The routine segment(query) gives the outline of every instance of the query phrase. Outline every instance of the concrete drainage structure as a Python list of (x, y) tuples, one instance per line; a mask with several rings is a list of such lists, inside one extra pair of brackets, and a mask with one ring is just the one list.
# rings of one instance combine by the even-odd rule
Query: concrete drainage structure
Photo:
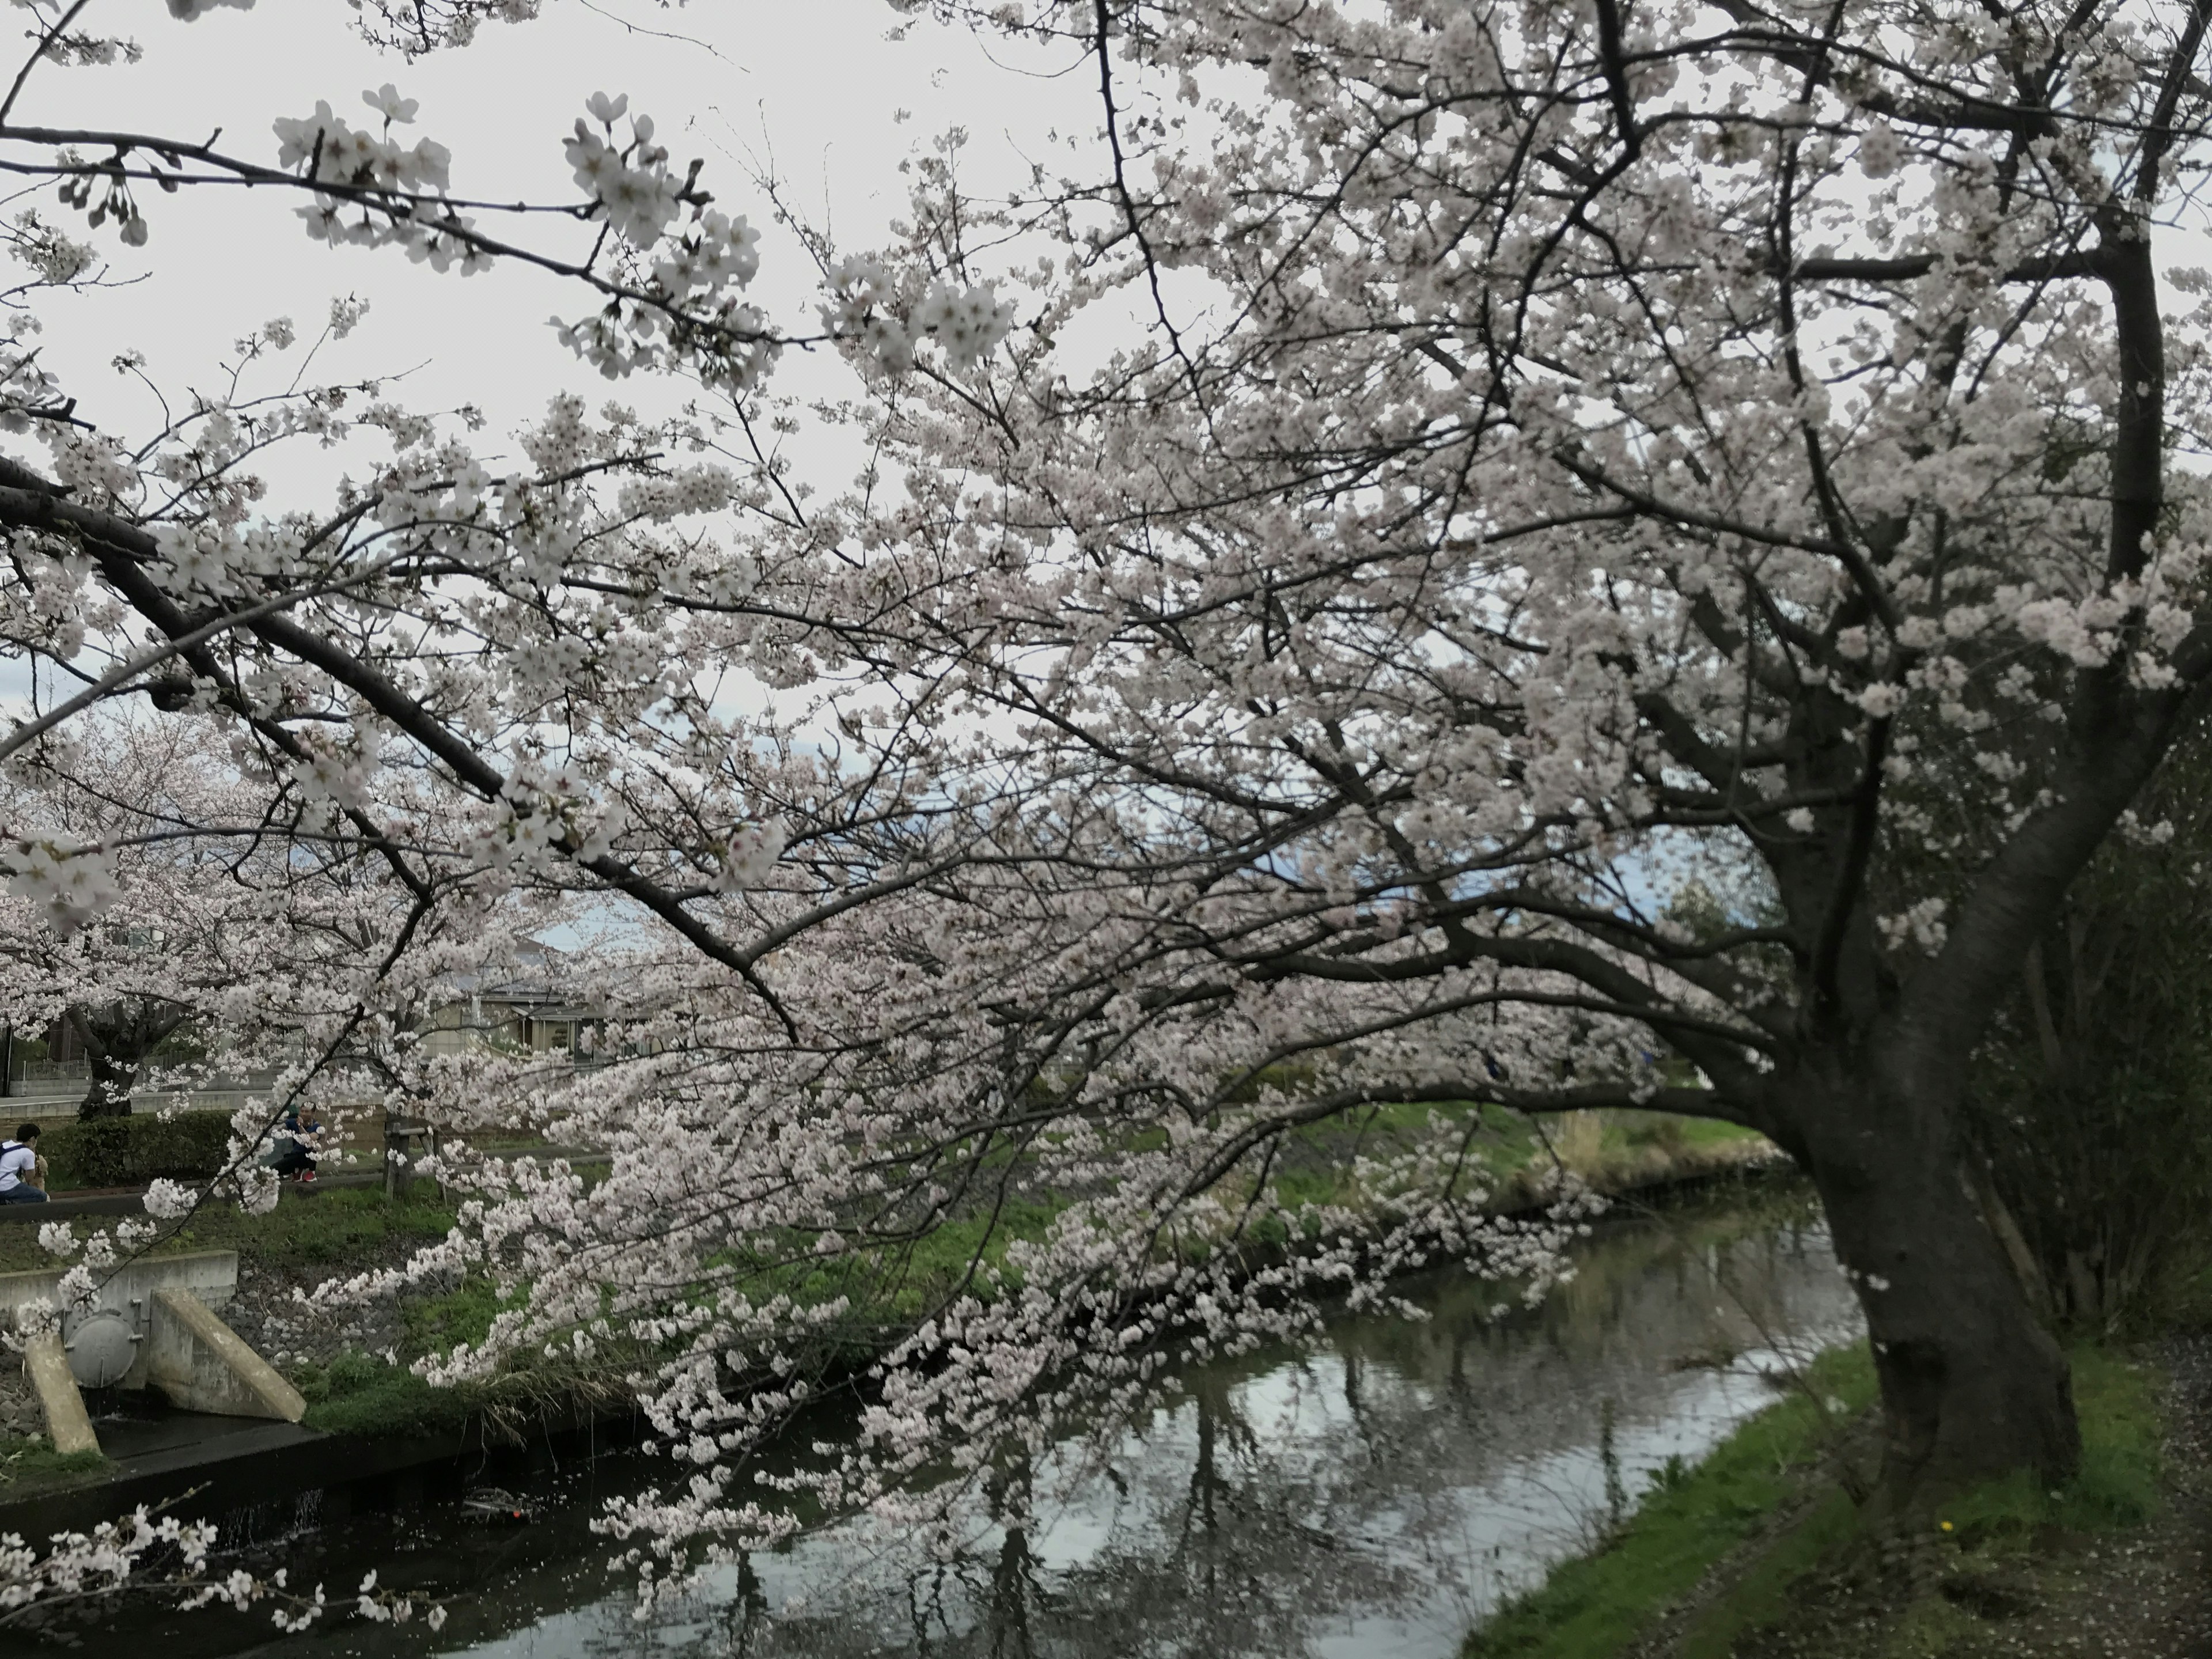
[[(23, 1340), (26, 1373), (38, 1394), (53, 1444), (59, 1452), (99, 1449), (82, 1397), (80, 1387), (155, 1388), (180, 1410), (298, 1422), (306, 1410), (302, 1396), (222, 1320), (216, 1311), (234, 1297), (239, 1267), (235, 1251), (207, 1251), (136, 1261), (119, 1268), (97, 1291), (92, 1306), (66, 1311), (58, 1334), (50, 1330)], [(22, 1331), (22, 1310), (40, 1300), (58, 1307), (63, 1267), (0, 1275), (0, 1315), (11, 1330)]]
[(60, 1337), (50, 1331), (30, 1336), (25, 1346), (25, 1367), (45, 1413), (50, 1437), (58, 1452), (99, 1451), (99, 1445), (76, 1383), (70, 1372)]

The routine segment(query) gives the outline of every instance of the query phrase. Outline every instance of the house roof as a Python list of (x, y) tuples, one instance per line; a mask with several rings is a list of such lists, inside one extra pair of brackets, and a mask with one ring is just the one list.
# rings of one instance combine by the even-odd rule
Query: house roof
[(565, 999), (553, 985), (553, 967), (565, 953), (554, 947), (532, 941), (517, 950), (511, 963), (488, 964), (483, 969), (445, 975), (441, 983), (452, 993), (452, 1000), (473, 1000), (501, 1002), (533, 1018), (552, 1020), (594, 1018), (599, 1011)]

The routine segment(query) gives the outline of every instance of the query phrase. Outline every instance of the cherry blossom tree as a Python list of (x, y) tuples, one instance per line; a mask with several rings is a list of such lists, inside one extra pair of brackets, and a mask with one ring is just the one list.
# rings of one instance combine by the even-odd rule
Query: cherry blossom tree
[[(734, 1547), (790, 1530), (781, 1482), (908, 1529), (950, 1522), (947, 1468), (973, 1484), (1155, 1390), (1175, 1362), (1310, 1328), (1328, 1294), (1384, 1297), (1393, 1272), (1452, 1256), (1541, 1289), (1575, 1221), (1499, 1222), (1468, 1100), (1540, 1113), (1618, 1105), (1727, 1119), (1765, 1132), (1810, 1173), (1865, 1304), (1883, 1384), (1893, 1498), (2078, 1455), (2066, 1373), (1975, 1203), (1958, 1121), (1963, 1064), (2065, 890), (2199, 710), (2203, 485), (2177, 459), (2203, 368), (2200, 311), (2162, 314), (2156, 247), (2190, 212), (2203, 150), (2204, 6), (1660, 3), (1528, 9), (1471, 1), (941, 3), (902, 9), (1016, 36), (1092, 79), (1104, 138), (1008, 199), (964, 190), (956, 142), (926, 157), (896, 244), (857, 253), (794, 223), (823, 284), (817, 314), (777, 323), (746, 302), (755, 240), (623, 100), (596, 94), (559, 149), (563, 210), (531, 216), (454, 191), (463, 161), (399, 132), (422, 112), (392, 87), (282, 123), (261, 155), (106, 131), (0, 126), (0, 150), (124, 246), (158, 249), (166, 194), (251, 184), (299, 197), (309, 233), (468, 270), (526, 264), (586, 295), (556, 338), (603, 374), (690, 376), (703, 400), (677, 422), (561, 398), (502, 455), (459, 419), (404, 410), (383, 386), (276, 387), (289, 323), (242, 342), (228, 386), (128, 444), (27, 364), (0, 413), (47, 453), (0, 475), (0, 641), (80, 687), (0, 740), (0, 755), (135, 695), (217, 734), (264, 836), (378, 872), (390, 920), (356, 939), (295, 1089), (349, 1056), (457, 1132), (437, 1170), (468, 1196), (459, 1228), (406, 1273), (330, 1288), (332, 1305), (453, 1271), (491, 1277), (503, 1307), (485, 1340), (421, 1360), (435, 1378), (493, 1377), (547, 1354), (615, 1356), (690, 1478), (618, 1513), (650, 1590), (702, 1535)], [(592, 1062), (425, 1052), (416, 1031), (441, 975), (503, 949), (515, 907), (612, 927), (572, 971), (608, 1024)], [(857, 483), (808, 497), (772, 457), (777, 351), (805, 341), (849, 356)], [(69, 928), (116, 904), (113, 857), (9, 830), (18, 881)], [(852, 1396), (854, 1434), (763, 1492), (749, 1453), (834, 1389)], [(371, 36), (411, 55), (532, 9), (460, 0), (360, 11)], [(472, 1153), (472, 1132), (524, 1121), (610, 1155), (606, 1173)], [(333, 503), (269, 508), (286, 444), (347, 456)], [(1338, 1125), (1344, 1182), (1322, 1203), (1287, 1196), (1285, 1151)], [(85, 281), (84, 244), (17, 222), (32, 286)], [(51, 19), (47, 56), (100, 59), (76, 7)], [(1436, 1103), (1427, 1126), (1356, 1139), (1377, 1106)], [(726, 680), (797, 700), (798, 712), (738, 712)]]
[[(27, 896), (10, 896), (4, 936), (9, 968), (4, 1007), (10, 1027), (21, 1030), (69, 1030), (87, 1054), (88, 1081), (80, 1117), (128, 1115), (145, 1059), (194, 1016), (195, 994), (209, 988), (223, 896), (216, 883), (191, 879), (210, 871), (198, 849), (187, 845), (180, 861), (146, 854), (161, 843), (142, 842), (113, 869), (114, 895), (96, 890), (85, 896), (100, 905), (102, 919), (89, 927), (73, 927), (68, 914)], [(167, 804), (191, 793), (192, 732), (180, 727), (144, 742), (102, 743), (97, 732), (89, 748), (56, 741), (18, 757), (7, 782), (14, 786), (6, 814), (11, 830), (49, 860), (156, 829), (162, 819), (211, 822), (197, 812), (179, 813)], [(34, 892), (44, 884), (32, 865), (21, 884)]]
[[(709, 1467), (684, 1492), (623, 1520), (672, 1559), (697, 1534), (773, 1537), (794, 1523), (729, 1487), (746, 1450), (813, 1402), (858, 1340), (886, 1350), (852, 1455), (806, 1478), (842, 1504), (902, 1512), (900, 1487), (950, 1444), (971, 1478), (1098, 1407), (1140, 1398), (1174, 1356), (1248, 1346), (1311, 1327), (1320, 1291), (1373, 1295), (1396, 1272), (1437, 1255), (1479, 1257), (1539, 1287), (1556, 1267), (1563, 1220), (1498, 1222), (1466, 1153), (1463, 1123), (1369, 1159), (1329, 1205), (1290, 1204), (1266, 1181), (1272, 1150), (1292, 1123), (1273, 1087), (1230, 1086), (1161, 1135), (1163, 1099), (1209, 1097), (1297, 996), (1243, 1013), (1200, 1048), (1167, 1035), (1132, 1051), (1118, 1073), (1079, 1060), (1115, 1058), (1095, 1007), (1022, 1030), (1002, 993), (1127, 927), (1110, 905), (1072, 889), (1064, 908), (1038, 875), (1065, 849), (1041, 819), (1034, 854), (978, 860), (974, 831), (992, 815), (1021, 822), (1048, 786), (943, 730), (892, 629), (908, 598), (836, 547), (788, 549), (808, 528), (801, 498), (756, 442), (758, 382), (778, 334), (733, 298), (751, 273), (750, 239), (710, 205), (623, 100), (594, 94), (562, 167), (581, 198), (518, 222), (574, 226), (574, 257), (488, 236), (447, 192), (449, 158), (394, 130), (418, 112), (391, 87), (366, 94), (379, 120), (366, 134), (325, 107), (277, 125), (273, 165), (145, 135), (9, 127), (0, 143), (122, 246), (157, 246), (149, 188), (230, 183), (296, 191), (310, 232), (479, 268), (533, 263), (572, 280), (601, 308), (556, 337), (592, 367), (615, 375), (682, 368), (726, 402), (712, 415), (652, 424), (570, 398), (515, 439), (520, 456), (487, 465), (469, 422), (406, 410), (376, 385), (286, 385), (281, 361), (298, 337), (279, 319), (242, 339), (216, 392), (186, 398), (130, 445), (64, 388), (30, 381), (8, 416), (48, 452), (43, 466), (0, 463), (0, 518), (12, 531), (0, 637), (65, 691), (0, 739), (0, 759), (96, 727), (101, 706), (143, 696), (163, 715), (204, 725), (227, 801), (165, 788), (91, 841), (45, 825), (115, 793), (75, 763), (46, 765), (7, 830), (17, 888), (59, 936), (103, 938), (153, 844), (200, 848), (271, 924), (235, 964), (237, 996), (263, 1025), (301, 1037), (268, 1096), (240, 1115), (231, 1167), (207, 1192), (158, 1182), (136, 1220), (86, 1243), (57, 1233), (52, 1245), (82, 1255), (64, 1297), (215, 1195), (276, 1196), (251, 1159), (270, 1116), (288, 1101), (374, 1079), (451, 1127), (535, 1123), (607, 1152), (612, 1170), (590, 1190), (561, 1162), (509, 1164), (449, 1142), (439, 1173), (480, 1198), (403, 1279), (453, 1270), (489, 1274), (512, 1304), (484, 1341), (422, 1362), (433, 1376), (500, 1375), (541, 1348), (624, 1355), (685, 1460)], [(479, 969), (562, 905), (572, 921), (614, 915), (634, 936), (592, 957), (585, 983), (611, 1020), (607, 1065), (431, 1054), (422, 1018), (458, 973)], [(980, 283), (941, 272), (895, 306), (888, 280), (867, 262), (825, 272), (816, 338), (849, 339), (885, 373), (973, 374), (1006, 334), (1012, 307)], [(389, 445), (319, 514), (261, 506), (286, 447)], [(872, 696), (910, 707), (911, 738), (858, 763), (811, 733)], [(717, 672), (806, 690), (801, 717), (733, 714), (714, 697)], [(949, 1225), (976, 1242), (951, 1278), (905, 1298), (918, 1248)], [(36, 281), (61, 286), (96, 268), (86, 246), (43, 230)], [(83, 8), (56, 18), (47, 54), (89, 61), (121, 50), (70, 34)], [(297, 897), (367, 889), (358, 909), (333, 916)], [(1002, 896), (955, 884), (971, 863), (1014, 883)], [(830, 1273), (839, 1293), (795, 1296), (794, 1275)], [(390, 1291), (386, 1276), (333, 1289), (330, 1303)], [(478, 8), (434, 15), (457, 43)], [(334, 308), (326, 333), (342, 334), (361, 307)]]
[[(2068, 885), (2198, 712), (2212, 650), (2202, 610), (2203, 474), (2181, 464), (2203, 380), (2203, 273), (2160, 270), (2154, 252), (2191, 218), (2204, 155), (2203, 7), (1902, 4), (1164, 4), (914, 7), (1089, 52), (1109, 132), (1103, 165), (1006, 204), (962, 198), (948, 167), (927, 180), (891, 270), (967, 274), (1032, 238), (1061, 245), (988, 375), (908, 375), (879, 401), (867, 429), (908, 490), (817, 514), (816, 538), (881, 539), (925, 620), (896, 630), (974, 707), (1020, 723), (1024, 764), (1054, 779), (1071, 824), (1125, 813), (1106, 850), (1066, 853), (1062, 879), (1158, 896), (1142, 946), (1032, 1004), (1032, 1017), (1084, 984), (1139, 1023), (1297, 984), (1315, 1000), (1275, 1052), (1358, 1055), (1316, 1109), (1357, 1101), (1380, 1033), (1405, 1050), (1401, 1096), (1498, 1099), (1532, 1111), (1614, 1103), (1723, 1118), (1764, 1130), (1812, 1175), (1867, 1308), (1887, 1414), (1889, 1492), (1939, 1488), (2023, 1463), (2062, 1474), (2078, 1454), (2064, 1359), (2034, 1320), (1976, 1202), (1957, 1123), (1963, 1066)], [(1555, 1010), (1613, 1048), (1529, 1060), (1469, 1044), (1468, 1018)], [(1668, 915), (1668, 892), (1703, 869), (1737, 896), (1722, 926), (1687, 930)]]
[[(167, 1036), (185, 1030), (191, 1054), (170, 1056), (159, 1081), (166, 1088), (205, 1086), (217, 1073), (281, 1074), (319, 1043), (344, 1055), (343, 984), (372, 968), (397, 929), (392, 887), (343, 844), (270, 833), (260, 819), (266, 796), (202, 720), (104, 708), (16, 753), (0, 778), (0, 810), (21, 848), (16, 888), (0, 901), (0, 1013), (19, 1030), (72, 1026), (88, 1049), (89, 1082), (81, 1117), (128, 1115), (147, 1060)], [(57, 893), (52, 872), (98, 866), (99, 885)], [(268, 1126), (258, 1119), (240, 1127), (257, 1152)]]

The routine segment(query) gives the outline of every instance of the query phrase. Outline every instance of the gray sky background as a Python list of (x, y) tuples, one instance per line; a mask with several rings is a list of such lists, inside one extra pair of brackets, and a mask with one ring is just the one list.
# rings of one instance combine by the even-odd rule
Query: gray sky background
[[(319, 98), (358, 127), (377, 121), (360, 94), (388, 81), (421, 108), (402, 138), (427, 135), (450, 148), (455, 196), (560, 204), (580, 199), (562, 149), (593, 92), (623, 93), (653, 120), (677, 170), (698, 155), (720, 207), (762, 229), (763, 261), (749, 295), (787, 328), (811, 330), (820, 289), (810, 260), (772, 217), (750, 173), (772, 169), (795, 209), (852, 252), (878, 245), (907, 202), (899, 164), (954, 125), (970, 132), (963, 174), (988, 183), (1024, 176), (1056, 122), (1088, 140), (1100, 125), (1086, 58), (1018, 61), (999, 43), (919, 23), (900, 41), (887, 38), (903, 20), (882, 0), (717, 0), (666, 9), (649, 0), (550, 0), (539, 21), (483, 28), (474, 46), (409, 62), (362, 43), (342, 0), (272, 0), (180, 24), (159, 0), (94, 0), (83, 27), (137, 38), (146, 54), (137, 65), (35, 71), (14, 116), (23, 123), (200, 138), (218, 129), (228, 154), (274, 163), (274, 119), (309, 115)], [(373, 309), (351, 337), (323, 349), (310, 381), (394, 376), (386, 394), (417, 410), (475, 404), (489, 418), (475, 444), (488, 459), (515, 453), (507, 436), (564, 388), (653, 412), (674, 409), (696, 388), (641, 377), (611, 383), (559, 344), (546, 319), (592, 309), (586, 289), (510, 260), (467, 279), (410, 264), (399, 249), (331, 248), (311, 240), (295, 216), (305, 193), (216, 187), (137, 194), (151, 234), (145, 248), (123, 247), (112, 224), (94, 232), (44, 183), (11, 200), (99, 248), (124, 288), (40, 299), (46, 362), (94, 425), (132, 442), (160, 423), (153, 392), (110, 365), (126, 349), (144, 353), (147, 374), (180, 410), (194, 388), (216, 391), (235, 340), (270, 318), (289, 316), (301, 343), (242, 383), (241, 397), (289, 383), (337, 296), (361, 295)], [(273, 508), (321, 506), (339, 469), (363, 467), (389, 451), (380, 436), (327, 454), (301, 445), (264, 465)], [(774, 389), (811, 396), (850, 390), (851, 374), (832, 354), (787, 352)], [(493, 234), (580, 258), (592, 228), (539, 216), (526, 222), (478, 216)], [(814, 432), (787, 441), (805, 476), (832, 489), (848, 479), (856, 457)], [(0, 663), (0, 706), (23, 707), (26, 669)], [(46, 459), (33, 442), (9, 439), (7, 447), (38, 465)], [(28, 39), (0, 54), (11, 76)]]
[[(814, 273), (746, 178), (748, 165), (772, 163), (799, 208), (853, 250), (875, 245), (905, 202), (898, 162), (950, 125), (970, 129), (974, 173), (989, 179), (1042, 149), (1042, 130), (1058, 117), (1086, 133), (1097, 126), (1095, 88), (1084, 80), (1042, 80), (989, 58), (973, 37), (919, 25), (903, 43), (884, 38), (901, 20), (883, 0), (720, 0), (665, 9), (648, 0), (551, 0), (538, 22), (485, 27), (474, 46), (409, 63), (371, 50), (351, 32), (343, 0), (274, 0), (179, 24), (158, 0), (97, 0), (85, 25), (136, 35), (147, 51), (137, 66), (36, 72), (15, 119), (199, 137), (219, 127), (230, 153), (274, 162), (273, 119), (309, 114), (319, 97), (358, 126), (375, 121), (360, 92), (389, 80), (422, 107), (404, 137), (429, 136), (451, 148), (455, 195), (560, 203), (580, 199), (561, 149), (592, 92), (623, 93), (653, 118), (678, 168), (697, 154), (720, 206), (763, 230), (763, 268), (751, 295), (787, 326), (813, 326)], [(206, 188), (139, 198), (151, 230), (145, 249), (121, 247), (112, 226), (90, 234), (119, 276), (153, 273), (136, 288), (46, 301), (47, 361), (96, 423), (123, 434), (145, 429), (157, 416), (149, 394), (107, 365), (125, 347), (146, 352), (149, 374), (165, 389), (212, 385), (232, 341), (267, 318), (289, 314), (311, 339), (333, 297), (356, 292), (374, 307), (359, 331), (319, 358), (314, 376), (363, 377), (420, 366), (398, 392), (416, 408), (476, 403), (491, 417), (484, 448), (564, 387), (650, 406), (670, 394), (641, 380), (609, 383), (557, 344), (545, 319), (592, 309), (583, 290), (511, 262), (467, 279), (411, 264), (398, 249), (329, 248), (311, 240), (292, 215), (307, 198), (266, 191)], [(778, 381), (786, 390), (835, 390), (846, 378), (841, 366), (787, 353)], [(537, 219), (527, 235), (581, 253), (588, 228)], [(81, 237), (85, 224), (42, 185), (24, 203)], [(479, 216), (497, 234), (520, 228)]]
[[(771, 217), (748, 172), (771, 163), (796, 208), (853, 251), (877, 245), (906, 201), (899, 163), (955, 124), (969, 131), (963, 175), (988, 188), (1024, 177), (1032, 159), (1060, 170), (1050, 133), (1095, 142), (1101, 118), (1091, 60), (1077, 51), (1048, 59), (919, 22), (901, 42), (886, 38), (903, 20), (883, 0), (705, 0), (669, 8), (648, 0), (549, 0), (537, 22), (485, 27), (474, 46), (410, 63), (361, 42), (343, 0), (271, 0), (179, 24), (160, 0), (94, 0), (83, 27), (136, 36), (146, 51), (138, 65), (34, 72), (15, 117), (21, 121), (200, 137), (219, 128), (230, 153), (274, 162), (274, 119), (309, 115), (319, 98), (357, 125), (374, 121), (360, 93), (389, 80), (421, 106), (412, 129), (450, 147), (456, 195), (562, 203), (580, 199), (561, 148), (592, 92), (622, 93), (653, 118), (678, 167), (696, 154), (721, 207), (763, 229), (763, 264), (751, 296), (787, 327), (811, 329), (819, 290), (810, 262)], [(149, 376), (181, 404), (189, 388), (215, 389), (232, 342), (268, 318), (290, 316), (303, 341), (242, 389), (274, 390), (288, 381), (336, 296), (358, 293), (374, 306), (362, 326), (317, 359), (313, 379), (356, 380), (410, 371), (389, 393), (417, 410), (476, 404), (489, 418), (478, 452), (492, 460), (514, 453), (507, 435), (564, 387), (658, 412), (678, 405), (693, 389), (680, 382), (607, 381), (559, 345), (545, 319), (591, 309), (584, 289), (510, 261), (469, 279), (411, 264), (398, 249), (330, 248), (310, 240), (295, 216), (303, 193), (209, 188), (141, 197), (151, 237), (144, 249), (123, 247), (112, 225), (88, 234), (130, 288), (40, 300), (46, 360), (89, 421), (128, 440), (156, 424), (159, 409), (144, 386), (108, 367), (119, 350), (143, 351)], [(385, 453), (381, 440), (329, 456), (302, 447), (269, 465), (274, 507), (319, 506), (339, 466), (363, 467)], [(789, 353), (776, 371), (778, 391), (835, 396), (853, 382), (833, 355)], [(831, 489), (850, 477), (857, 455), (805, 430), (787, 443), (805, 477)], [(2197, 225), (2160, 234), (2161, 263), (2212, 263), (2206, 238)], [(580, 255), (589, 228), (539, 219), (525, 234)], [(88, 233), (44, 183), (17, 198), (76, 235)], [(0, 663), (0, 707), (21, 702), (21, 665)], [(1204, 296), (1178, 283), (1170, 297), (1185, 313)], [(1102, 344), (1118, 324), (1109, 313), (1094, 325)], [(9, 75), (27, 40), (0, 53)], [(6, 447), (40, 462), (36, 447), (12, 439)]]

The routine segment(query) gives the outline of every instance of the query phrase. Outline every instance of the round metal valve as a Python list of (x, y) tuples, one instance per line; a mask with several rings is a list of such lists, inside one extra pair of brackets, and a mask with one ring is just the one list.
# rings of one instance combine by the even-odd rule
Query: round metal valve
[(120, 1381), (133, 1364), (135, 1345), (130, 1322), (119, 1310), (104, 1308), (71, 1321), (64, 1340), (70, 1371), (81, 1388), (106, 1388)]

